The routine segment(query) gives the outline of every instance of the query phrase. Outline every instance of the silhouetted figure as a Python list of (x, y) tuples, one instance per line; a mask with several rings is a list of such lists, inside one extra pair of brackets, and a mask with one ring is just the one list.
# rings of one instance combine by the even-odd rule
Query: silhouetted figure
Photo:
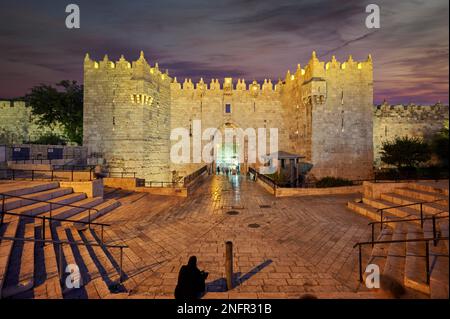
[(220, 173), (221, 167), (219, 166), (221, 165), (217, 166), (217, 175), (221, 174)]
[(178, 281), (177, 285), (175, 289), (175, 298), (178, 300), (193, 300), (201, 298), (205, 290), (205, 281), (208, 275), (208, 272), (200, 271), (197, 267), (197, 260), (196, 256), (191, 256), (189, 259), (188, 264), (181, 267), (179, 272)]

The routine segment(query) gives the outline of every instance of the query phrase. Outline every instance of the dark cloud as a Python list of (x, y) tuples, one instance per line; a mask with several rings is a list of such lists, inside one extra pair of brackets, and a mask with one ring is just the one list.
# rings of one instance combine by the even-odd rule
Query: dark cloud
[(366, 29), (364, 22), (366, 17), (365, 6), (373, 1), (366, 0), (225, 0), (221, 1), (201, 0), (162, 0), (125, 2), (76, 0), (81, 9), (81, 30), (67, 30), (64, 26), (66, 2), (18, 0), (0, 2), (0, 97), (22, 96), (31, 86), (41, 83), (54, 83), (66, 78), (82, 81), (82, 61), (86, 52), (99, 61), (106, 53), (112, 59), (118, 59), (122, 53), (129, 60), (136, 60), (140, 50), (144, 50), (148, 61), (153, 65), (157, 60), (162, 68), (168, 68), (172, 76), (191, 77), (196, 81), (200, 78), (244, 77), (248, 80), (283, 77), (287, 69), (294, 69), (297, 63), (306, 64), (312, 51), (316, 51), (321, 59), (328, 60), (333, 55), (344, 61), (350, 53), (357, 60), (365, 60), (370, 52), (374, 59), (375, 101), (380, 102), (385, 98), (394, 101), (418, 101), (432, 103), (439, 99), (448, 103), (448, 10), (449, 4), (447, 0), (396, 1), (380, 0), (376, 2), (381, 7), (381, 29), (375, 31)]

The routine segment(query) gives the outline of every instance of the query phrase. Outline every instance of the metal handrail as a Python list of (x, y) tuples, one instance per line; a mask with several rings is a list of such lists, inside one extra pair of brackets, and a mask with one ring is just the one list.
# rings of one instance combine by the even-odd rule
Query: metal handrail
[[(91, 225), (101, 226), (101, 237), (103, 242), (103, 230), (104, 226), (111, 226), (108, 224), (92, 222), (91, 219), (91, 209), (99, 213), (99, 209), (91, 207), (79, 206), (68, 204), (56, 203), (48, 201), (29, 198), (21, 196), (5, 194), (6, 193), (0, 193), (0, 196), (2, 196), (1, 214), (0, 221), (0, 227), (4, 222), (4, 215), (11, 215), (43, 220), (43, 224), (45, 227), (45, 220), (49, 220), (50, 224), (52, 220), (63, 222), (69, 222), (81, 224), (87, 224), (90, 229)], [(49, 217), (43, 216), (37, 216), (25, 214), (21, 214), (5, 211), (5, 200), (8, 198), (16, 198), (34, 201), (34, 202), (50, 204)], [(58, 205), (58, 208), (65, 207), (79, 208), (88, 211), (88, 221), (79, 221), (67, 219), (60, 218), (56, 218), (52, 216), (52, 205)], [(44, 240), (45, 238), (45, 231), (44, 233)]]
[(145, 187), (151, 187), (149, 188), (156, 187), (167, 187), (164, 185), (168, 185), (173, 188), (176, 187), (182, 187), (184, 186), (183, 182), (173, 182), (155, 181), (145, 181)]
[(26, 241), (39, 242), (43, 244), (49, 243), (58, 244), (59, 260), (59, 276), (62, 280), (62, 246), (67, 244), (68, 245), (74, 245), (94, 246), (99, 247), (112, 248), (112, 249), (116, 248), (120, 249), (119, 277), (119, 283), (122, 283), (123, 271), (123, 248), (130, 248), (126, 245), (115, 245), (103, 244), (88, 242), (73, 241), (41, 239), (29, 238), (5, 237), (0, 237), (1, 240), (20, 241)]
[(388, 244), (395, 243), (420, 242), (426, 242), (425, 248), (426, 266), (427, 284), (431, 283), (430, 282), (430, 276), (429, 253), (429, 246), (428, 244), (430, 241), (447, 240), (449, 239), (448, 235), (447, 237), (440, 237), (426, 238), (414, 239), (392, 240), (376, 241), (364, 242), (360, 242), (356, 243), (353, 248), (359, 247), (359, 278), (360, 282), (363, 282), (362, 263), (362, 246), (365, 245), (383, 244), (390, 243)]
[(118, 175), (122, 178), (126, 177), (127, 176), (132, 175), (134, 179), (135, 177), (136, 179), (136, 172), (128, 172), (124, 171), (120, 172), (114, 172), (108, 171), (110, 172), (106, 173), (107, 177), (116, 177), (113, 175)]
[(193, 181), (203, 174), (203, 173), (207, 171), (207, 166), (205, 165), (196, 171), (184, 177), (183, 182), (184, 186), (186, 186)]
[[(95, 167), (90, 167), (89, 171), (77, 170), (73, 169), (78, 166), (69, 166), (73, 168), (69, 170), (65, 170), (63, 165), (63, 170), (49, 169), (51, 170), (39, 169), (13, 169), (9, 168), (5, 169), (0, 169), (0, 171), (6, 172), (6, 175), (8, 175), (8, 172), (11, 172), (11, 179), (16, 181), (16, 178), (25, 179), (31, 179), (32, 181), (37, 180), (47, 180), (56, 181), (60, 180), (63, 181), (67, 179), (62, 179), (55, 176), (55, 173), (62, 172), (70, 172), (71, 174), (69, 180), (74, 182), (74, 173), (89, 172), (89, 181), (92, 181), (94, 174), (93, 174)], [(49, 178), (48, 176), (42, 178), (38, 178), (39, 176), (34, 175), (41, 173), (51, 173)], [(25, 174), (27, 173), (31, 173), (31, 177), (23, 176), (17, 176), (17, 172), (21, 172)], [(9, 179), (8, 177), (4, 179)]]
[(400, 208), (418, 205), (420, 205), (420, 212), (421, 226), (423, 229), (423, 204), (436, 203), (436, 202), (448, 200), (449, 199), (437, 199), (439, 200), (427, 201), (417, 202), (408, 204), (398, 205), (382, 208), (377, 209), (377, 212), (380, 212), (380, 229), (384, 228), (383, 227), (383, 222), (384, 224), (383, 217), (384, 211), (387, 210), (396, 208)]

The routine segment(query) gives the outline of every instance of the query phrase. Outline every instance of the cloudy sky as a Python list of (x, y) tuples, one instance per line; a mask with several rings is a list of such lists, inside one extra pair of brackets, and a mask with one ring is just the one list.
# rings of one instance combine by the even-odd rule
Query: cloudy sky
[[(386, 1), (364, 0), (178, 0), (100, 1), (87, 0), (55, 1), (0, 0), (0, 98), (9, 98), (23, 95), (31, 86), (43, 83), (54, 83), (63, 79), (73, 79), (82, 82), (82, 64), (85, 53), (89, 52), (92, 58), (102, 59), (105, 53), (112, 59), (117, 59), (123, 53), (128, 60), (137, 60), (140, 49), (145, 52), (147, 60), (152, 64), (159, 62), (160, 68), (169, 69), (171, 76), (200, 78), (244, 77), (248, 80), (283, 77), (288, 69), (295, 70), (297, 63), (305, 65), (314, 49), (321, 60), (329, 60), (333, 54), (342, 61), (352, 54), (355, 60), (365, 60), (370, 52), (374, 59), (375, 102), (408, 103), (412, 102), (430, 104), (440, 101), (448, 104), (449, 74), (449, 0)], [(77, 3), (81, 10), (81, 29), (71, 31), (65, 27), (65, 7), (70, 3)], [(381, 29), (367, 29), (365, 25), (365, 7), (370, 3), (379, 4), (381, 11)]]

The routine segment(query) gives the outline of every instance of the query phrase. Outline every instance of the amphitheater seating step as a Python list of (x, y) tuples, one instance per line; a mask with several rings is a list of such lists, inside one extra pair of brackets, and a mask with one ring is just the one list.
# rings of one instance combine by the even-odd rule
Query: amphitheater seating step
[(416, 201), (428, 201), (441, 200), (444, 204), (448, 205), (448, 196), (443, 195), (435, 192), (431, 192), (417, 189), (405, 188), (398, 188), (394, 189), (394, 193), (395, 193), (416, 199)]
[(22, 181), (9, 181), (0, 183), (0, 193), (8, 194), (10, 195), (21, 196), (25, 195), (44, 191), (60, 187), (58, 182), (44, 182)]
[[(403, 241), (398, 243), (391, 243), (389, 247), (388, 252), (386, 263), (382, 274), (400, 283), (403, 283), (406, 247), (406, 245)], [(399, 223), (395, 228), (392, 236), (392, 240), (402, 240), (406, 239), (406, 232), (402, 223)]]
[(89, 210), (86, 210), (81, 213), (76, 215), (76, 216), (72, 219), (84, 222), (92, 221), (100, 217), (119, 206), (120, 204), (118, 201), (114, 200), (108, 200), (95, 206), (93, 208), (97, 209), (95, 210), (91, 210), (89, 215)]
[[(10, 240), (1, 239), (0, 244), (0, 298), (3, 297), (3, 287), (5, 283), (5, 279), (7, 272), (10, 259), (14, 242)], [(7, 228), (3, 232), (3, 237), (16, 237), (17, 232), (19, 224), (18, 220), (16, 219), (9, 222), (1, 226)]]
[[(422, 242), (407, 242), (406, 245), (405, 276), (404, 281), (405, 286), (406, 286), (424, 293), (429, 294), (430, 292), (429, 285), (427, 282), (426, 271), (426, 267), (425, 248), (428, 243)], [(423, 234), (421, 230), (416, 227), (408, 226), (407, 239), (419, 239), (423, 238)]]
[[(104, 201), (101, 197), (94, 197), (92, 198), (86, 198), (82, 200), (73, 203), (70, 205), (76, 206), (80, 206), (78, 207), (70, 207), (64, 206), (56, 209), (52, 211), (52, 217), (58, 218), (61, 219), (71, 219), (71, 217), (80, 213), (84, 211), (86, 207), (90, 208), (100, 204)], [(50, 213), (45, 213), (44, 215), (48, 217)]]
[[(34, 250), (35, 242), (31, 241), (16, 241), (13, 246), (13, 251), (12, 251), (2, 293), (2, 297), (9, 297), (24, 292), (33, 288), (34, 282)], [(35, 238), (34, 222), (30, 220), (26, 220), (22, 226), (19, 225), (19, 230), (23, 228), (23, 234), (19, 237), (28, 238)]]
[[(58, 267), (57, 260), (55, 252), (55, 248), (53, 244), (47, 243), (42, 248), (44, 263), (43, 269), (38, 269), (37, 272), (39, 275), (35, 279), (35, 286), (33, 290), (34, 294), (34, 298), (39, 299), (62, 299), (63, 297), (59, 276), (59, 272)], [(46, 239), (52, 239), (53, 237), (51, 231), (50, 224), (46, 222), (45, 229)], [(42, 225), (38, 219), (34, 222), (36, 226), (41, 228), (41, 235), (42, 233)]]
[[(419, 296), (429, 296), (433, 298), (448, 298), (449, 255), (448, 240), (439, 240), (435, 245), (430, 241), (429, 246), (430, 283), (427, 283), (426, 272), (425, 242), (404, 242), (387, 244), (382, 247), (375, 245), (368, 263), (375, 263), (379, 265), (384, 275), (396, 281), (404, 286), (406, 291), (406, 297)], [(448, 217), (448, 182), (427, 182), (413, 183), (392, 190), (388, 193), (382, 193), (379, 198), (363, 198), (361, 202), (348, 202), (348, 207), (354, 211), (375, 220), (380, 221), (380, 214), (378, 209), (400, 205), (414, 204), (420, 202), (439, 199), (443, 201), (422, 204), (423, 217), (429, 217), (433, 214), (444, 218), (436, 219), (437, 237), (448, 237), (449, 222)], [(428, 218), (424, 223), (422, 229), (420, 221), (410, 221), (385, 224), (385, 228), (376, 240), (387, 240), (390, 235), (393, 240), (433, 238), (433, 222)], [(420, 205), (416, 204), (408, 207), (392, 208), (386, 211), (386, 216), (398, 220), (420, 217)], [(360, 290), (364, 290), (362, 285)]]
[(73, 192), (72, 188), (68, 187), (64, 188), (56, 188), (34, 193), (23, 195), (22, 198), (17, 198), (13, 197), (5, 199), (5, 210), (9, 211), (19, 207), (34, 204), (37, 202), (34, 200), (48, 201), (55, 198), (63, 196), (69, 194)]
[[(85, 267), (89, 274), (89, 281), (86, 286), (87, 286), (87, 293), (90, 298), (103, 298), (111, 293), (108, 287), (103, 278), (104, 275), (107, 279), (107, 273), (101, 273), (97, 267), (91, 256), (87, 247), (83, 245), (79, 245), (78, 248), (79, 255), (83, 262), (83, 267)], [(83, 242), (83, 241), (78, 231), (72, 231), (73, 240), (79, 242)]]
[(33, 216), (41, 214), (45, 212), (49, 212), (50, 208), (55, 209), (62, 207), (62, 205), (57, 204), (71, 204), (78, 201), (82, 200), (86, 198), (86, 193), (71, 193), (48, 201), (52, 203), (41, 202), (34, 204), (21, 207), (10, 211), (15, 213), (22, 214), (33, 215)]

